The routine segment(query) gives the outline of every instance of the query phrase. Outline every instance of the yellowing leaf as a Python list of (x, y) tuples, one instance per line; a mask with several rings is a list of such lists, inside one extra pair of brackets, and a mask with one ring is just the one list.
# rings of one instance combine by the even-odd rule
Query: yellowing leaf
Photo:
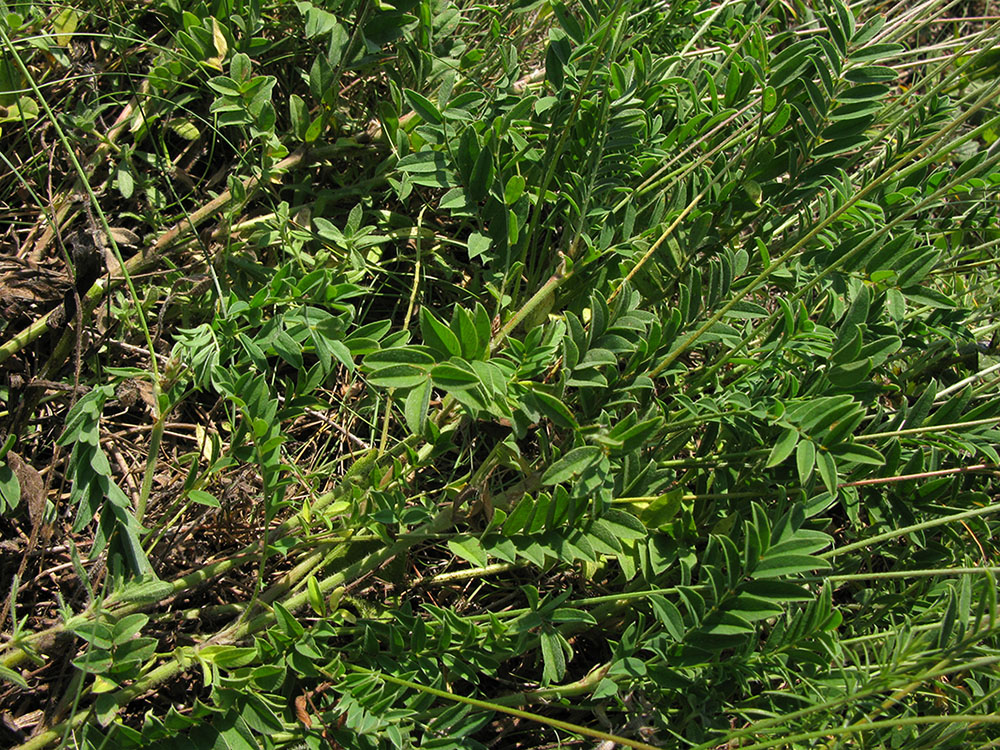
[(218, 54), (220, 60), (225, 58), (228, 50), (228, 44), (224, 35), (217, 21), (213, 16), (212, 21), (212, 27), (213, 43)]
[(191, 141), (197, 139), (200, 135), (200, 131), (189, 119), (183, 118), (175, 118), (169, 121), (169, 126), (177, 135), (186, 140)]
[(77, 28), (79, 20), (79, 15), (75, 9), (67, 8), (58, 14), (53, 21), (53, 30), (55, 34), (56, 43), (61, 46), (65, 46), (71, 41), (73, 34)]

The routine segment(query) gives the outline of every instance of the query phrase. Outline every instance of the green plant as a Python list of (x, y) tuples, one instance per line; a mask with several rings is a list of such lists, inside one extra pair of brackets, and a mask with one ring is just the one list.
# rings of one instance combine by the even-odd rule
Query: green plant
[[(0, 190), (32, 195), (43, 218), (29, 228), (22, 260), (74, 270), (48, 314), (13, 305), (0, 360), (28, 375), (6, 391), (28, 405), (0, 415), (19, 451), (68, 481), (72, 526), (47, 554), (69, 557), (55, 578), (13, 576), (10, 637), (0, 651), (4, 695), (28, 697), (43, 684), (60, 690), (23, 748), (196, 746), (402, 748), (538, 747), (594, 740), (634, 747), (978, 747), (998, 744), (996, 478), (1000, 460), (995, 264), (1000, 163), (996, 23), (937, 1), (884, 13), (839, 2), (671, 4), (529, 2), (494, 6), (442, 2), (249, 3), (218, 0), (184, 8), (168, 0), (150, 7), (48, 10), (25, 2), (4, 11), (2, 124), (11, 142)], [(23, 526), (16, 477), (1, 473), (3, 524)], [(66, 88), (83, 53), (105, 64), (92, 90)], [(49, 123), (61, 136), (48, 164), (34, 156)], [(88, 251), (103, 270), (86, 277)]]

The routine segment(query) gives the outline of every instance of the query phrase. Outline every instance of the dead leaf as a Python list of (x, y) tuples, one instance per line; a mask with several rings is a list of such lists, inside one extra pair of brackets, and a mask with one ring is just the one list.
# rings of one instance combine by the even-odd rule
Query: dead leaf
[(108, 232), (117, 245), (128, 247), (137, 247), (140, 242), (139, 236), (130, 230), (122, 227), (110, 227)]
[(43, 521), (45, 512), (45, 503), (44, 482), (39, 472), (32, 466), (24, 461), (19, 454), (13, 451), (8, 451), (5, 459), (19, 482), (21, 490), (21, 496), (27, 503), (30, 521), (33, 529), (39, 528)]
[(307, 703), (308, 697), (305, 693), (295, 698), (295, 712), (298, 719), (305, 727), (307, 729), (312, 729), (312, 721), (307, 710)]

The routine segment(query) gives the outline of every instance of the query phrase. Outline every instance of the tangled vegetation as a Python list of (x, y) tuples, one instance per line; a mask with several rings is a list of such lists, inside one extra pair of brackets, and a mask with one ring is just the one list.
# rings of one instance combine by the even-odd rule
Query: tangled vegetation
[(579, 0), (479, 4), (453, 0), (165, 0), (67, 5), (8, 0), (0, 5), (0, 535), (0, 745), (24, 748), (686, 748), (1000, 748), (1000, 611), (997, 604), (1000, 417), (1000, 14), (994, 2), (846, 3), (842, 0)]

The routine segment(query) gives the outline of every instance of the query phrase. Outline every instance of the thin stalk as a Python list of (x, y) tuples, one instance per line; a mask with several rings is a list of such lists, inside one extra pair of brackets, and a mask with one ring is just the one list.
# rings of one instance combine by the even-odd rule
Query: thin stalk
[(941, 399), (988, 375), (1000, 370), (1000, 363), (998, 363), (983, 369), (939, 391), (936, 396), (936, 400)]
[(878, 477), (837, 484), (838, 488), (849, 487), (870, 486), (942, 476), (984, 471), (995, 472), (1000, 471), (1000, 466), (989, 464), (979, 464), (970, 466), (961, 467), (885, 477)]
[(493, 575), (524, 567), (528, 563), (496, 563), (487, 566), (457, 570), (419, 579), (414, 582), (413, 586), (423, 586), (442, 585), (465, 580)]
[(893, 437), (901, 437), (965, 429), (973, 427), (999, 423), (1000, 418), (994, 417), (963, 422), (912, 428), (860, 435), (854, 438), (856, 442), (870, 442)]
[[(828, 701), (773, 718), (763, 720), (751, 726), (728, 733), (722, 737), (690, 748), (690, 750), (708, 750), (719, 747), (720, 743), (734, 741), (740, 738), (751, 737), (773, 727), (789, 726), (793, 722), (811, 715), (831, 711), (846, 706), (861, 699), (884, 693), (889, 687), (880, 687), (854, 691), (843, 697)], [(928, 669), (920, 674), (918, 679), (926, 681), (965, 671), (976, 666), (990, 666), (1000, 661), (998, 657), (987, 657), (953, 665), (938, 670)]]
[(958, 513), (903, 527), (834, 549), (818, 555), (820, 558), (828, 560), (852, 551), (863, 549), (909, 534), (944, 525), (994, 513), (1000, 512), (1000, 503), (995, 504)]
[(387, 682), (452, 701), (462, 703), (483, 710), (502, 713), (529, 721), (608, 742), (615, 743), (639, 750), (658, 750), (653, 745), (589, 728), (493, 702), (476, 699), (402, 679), (382, 672), (353, 665), (346, 665), (349, 670), (372, 675)]
[(854, 581), (885, 580), (947, 576), (958, 576), (984, 574), (1000, 575), (1000, 567), (960, 567), (952, 568), (889, 571), (854, 574), (840, 574), (821, 577), (812, 577), (811, 580), (822, 581), (829, 581), (835, 583), (842, 583)]
[(917, 716), (901, 717), (892, 719), (866, 722), (855, 725), (834, 727), (789, 735), (748, 745), (741, 746), (739, 750), (761, 750), (774, 747), (789, 747), (793, 743), (836, 736), (855, 735), (866, 731), (881, 730), (891, 730), (907, 726), (931, 726), (943, 724), (963, 724), (967, 725), (986, 724), (1000, 725), (1000, 715), (958, 715)]

